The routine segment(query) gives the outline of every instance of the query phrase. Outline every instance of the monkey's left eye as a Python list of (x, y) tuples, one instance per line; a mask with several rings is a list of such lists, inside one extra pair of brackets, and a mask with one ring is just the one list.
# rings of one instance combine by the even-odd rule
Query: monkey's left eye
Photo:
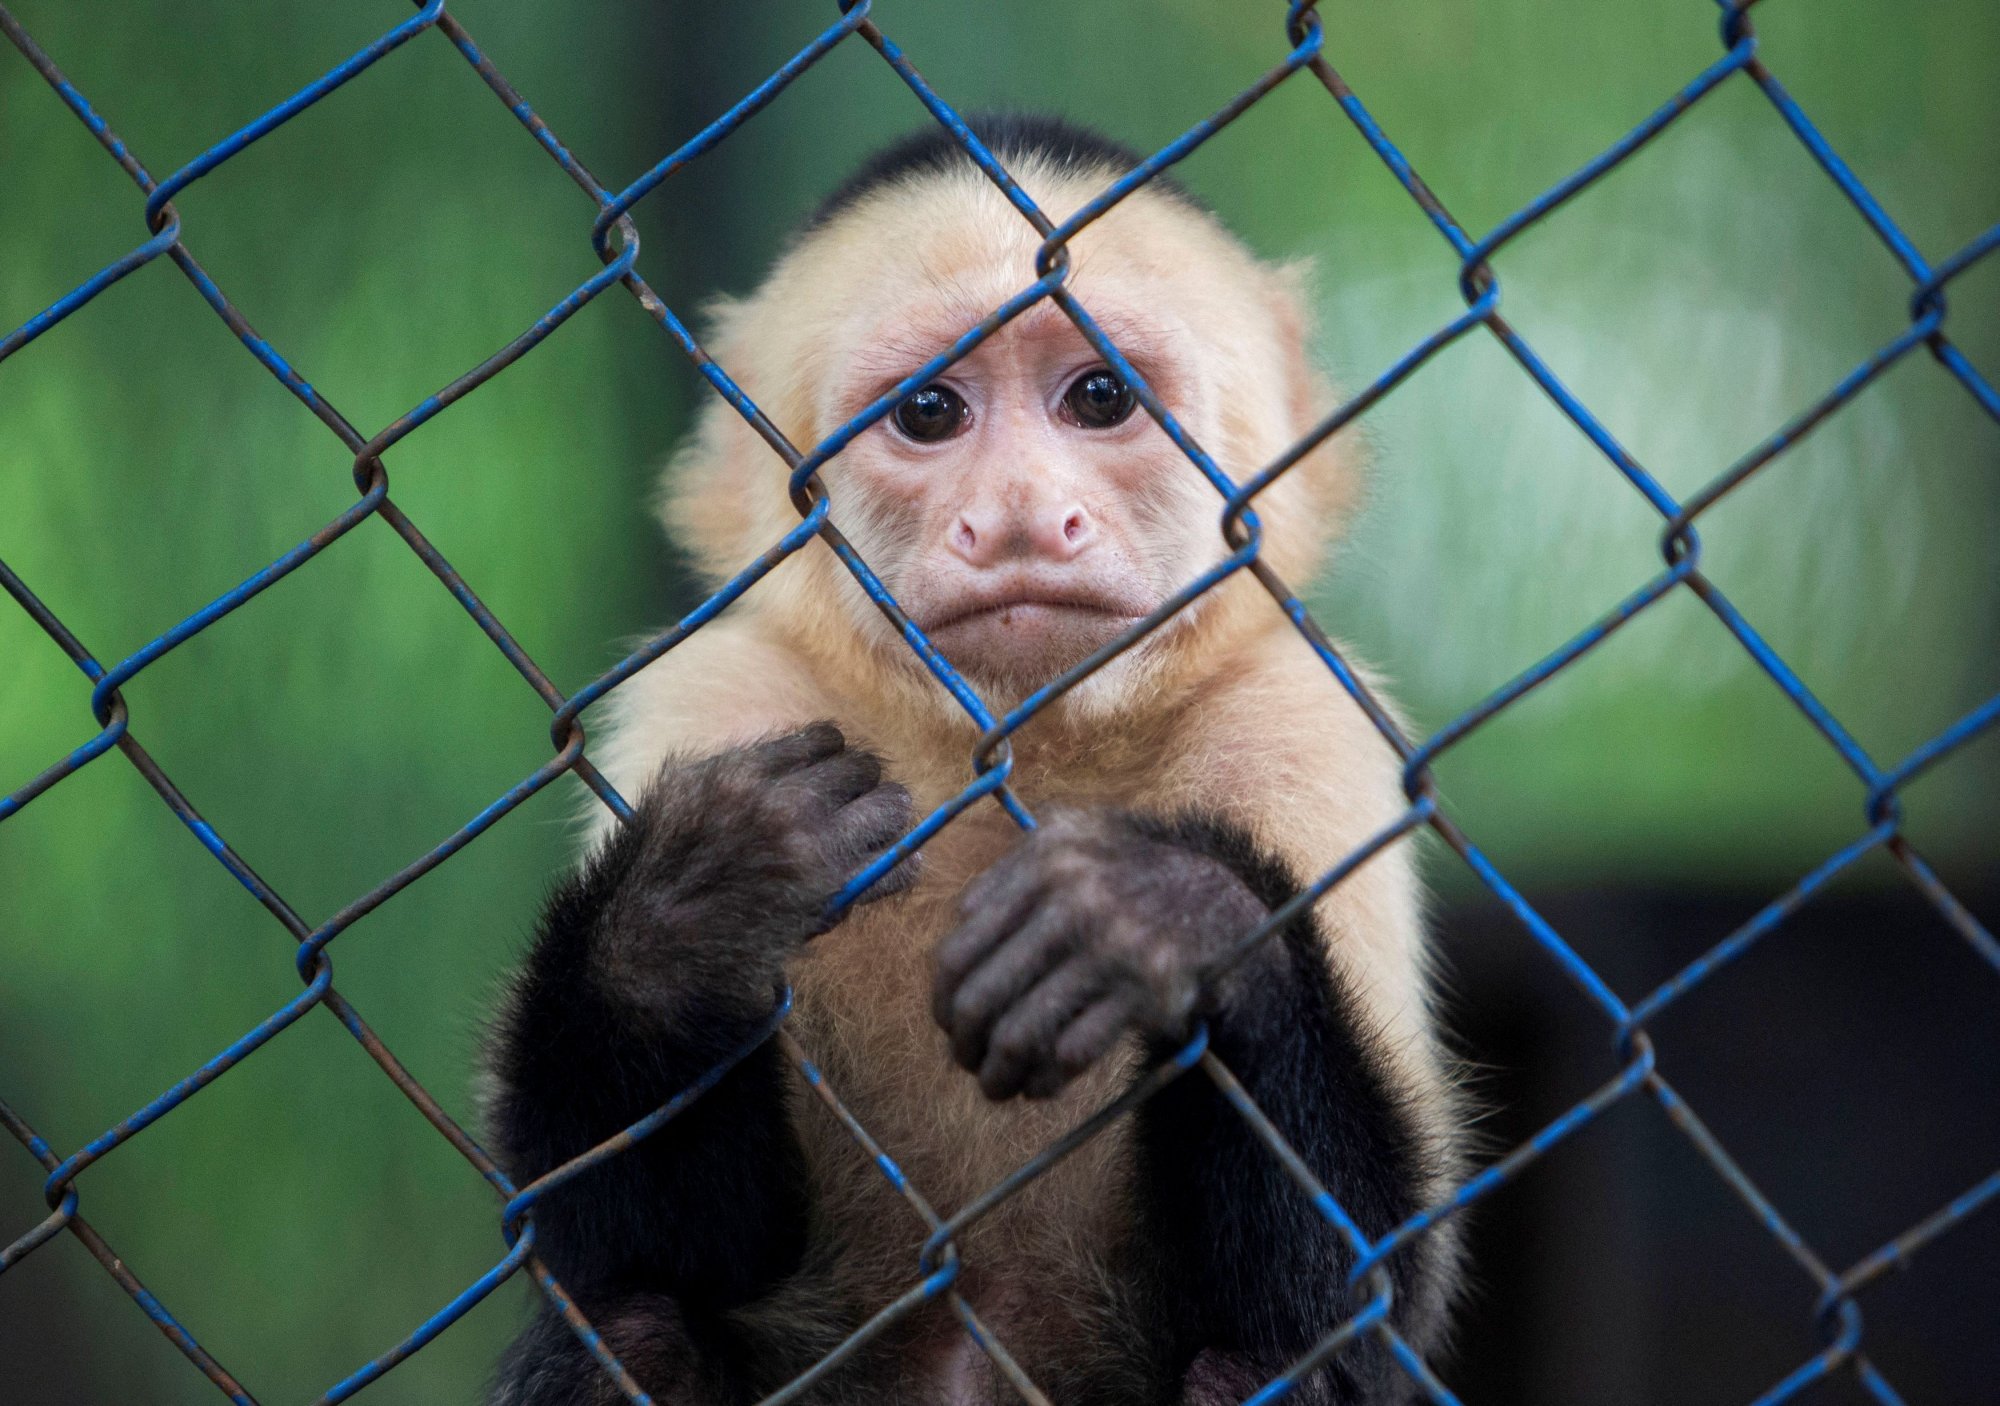
[(945, 385), (933, 383), (914, 392), (899, 404), (894, 413), (895, 423), (908, 438), (921, 442), (942, 441), (957, 432), (968, 416), (969, 409), (962, 397)]
[(1100, 367), (1081, 375), (1065, 392), (1063, 403), (1070, 416), (1082, 427), (1096, 429), (1113, 427), (1128, 418), (1137, 402), (1134, 390), (1110, 368)]

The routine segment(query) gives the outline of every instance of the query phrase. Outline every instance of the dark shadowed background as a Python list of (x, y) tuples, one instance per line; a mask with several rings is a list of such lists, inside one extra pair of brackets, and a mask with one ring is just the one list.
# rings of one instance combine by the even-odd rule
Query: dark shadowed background
[[(1861, 785), (1706, 610), (1681, 592), (1444, 757), (1437, 772), (1449, 812), (1622, 996), (1635, 1000), (1866, 828)], [(1665, 136), (1500, 256), (1508, 316), (1669, 491), (1691, 493), (1907, 325), (1908, 280), (1753, 87), (1734, 78)], [(431, 847), (547, 757), (547, 710), (387, 527), (373, 521), (126, 687), (148, 748), (238, 851), (315, 923)], [(589, 206), (438, 34), (425, 34), (183, 195), (184, 238), (263, 333), (365, 432), (384, 425), (515, 335), (594, 270)], [(317, 1012), (81, 1178), (88, 1214), (166, 1304), (264, 1401), (307, 1400), (398, 1339), (499, 1258), (495, 1199), (329, 1018)], [(1809, 1243), (1839, 1270), (2000, 1167), (2000, 978), (1876, 855), (1653, 1026), (1663, 1071)], [(163, 258), (0, 367), (0, 554), (102, 658), (120, 658), (286, 549), (352, 501), (349, 454), (246, 353)], [(1449, 350), (1364, 420), (1377, 453), (1368, 505), (1313, 605), (1431, 731), (1564, 641), (1658, 570), (1656, 516), (1487, 336)], [(2000, 687), (2000, 428), (1920, 353), (1703, 519), (1708, 571), (1878, 760), (1895, 760)], [(1812, 1284), (1648, 1101), (1630, 1100), (1482, 1205), (1471, 1236), (1479, 1287), (1446, 1378), (1470, 1405), (1751, 1400), (1818, 1349)], [(65, 1154), (158, 1094), (298, 990), (285, 937), (116, 756), (63, 782), (0, 828), (0, 1093)], [(614, 289), (515, 367), (391, 452), (396, 497), (562, 688), (577, 688), (693, 599), (644, 509), (655, 467), (706, 387), (633, 300)], [(1329, 55), (1468, 229), (1484, 230), (1603, 148), (1719, 55), (1712, 4), (1414, 0), (1325, 6)], [(1939, 259), (2000, 218), (2000, 11), (1986, 0), (1773, 0), (1756, 11), (1766, 59), (1926, 254)], [(1150, 151), (1217, 107), (1284, 53), (1283, 5), (1245, 0), (879, 0), (874, 15), (953, 104), (1055, 108)], [(1296, 78), (1188, 161), (1182, 175), (1264, 254), (1315, 260), (1323, 355), (1346, 384), (1364, 384), (1460, 309), (1455, 258), (1317, 85)], [(720, 113), (833, 18), (828, 1), (454, 0), (452, 11), (598, 176), (621, 186)], [(12, 10), (156, 173), (172, 169), (406, 16), (398, 0), (9, 0)], [(339, 939), (340, 986), (422, 1081), (467, 1122), (479, 1022), (568, 846), (569, 782), (551, 789)], [(850, 42), (638, 209), (642, 271), (679, 310), (751, 285), (797, 219), (870, 147), (927, 119), (871, 49)], [(1615, 1072), (1612, 1032), (1506, 911), (1441, 847), (1428, 868), (1491, 1149), (1511, 1148)], [(0, 329), (13, 328), (144, 236), (135, 189), (24, 61), (0, 44)], [(211, 1401), (215, 1393), (67, 1235), (0, 1277), (0, 1399), (67, 1403)], [(2000, 1213), (1988, 1208), (1862, 1295), (1870, 1356), (1911, 1403), (2000, 1400)], [(1907, 790), (1908, 833), (1977, 915), (2000, 919), (2000, 740), (1989, 734)], [(21, 611), (0, 602), (0, 793), (18, 786), (94, 733), (85, 681)], [(523, 1278), (370, 1390), (372, 1402), (470, 1401), (530, 1293)], [(1952, 284), (1951, 333), (1989, 378), (2000, 375), (2000, 257)], [(0, 1242), (43, 1215), (36, 1162), (0, 1145)], [(1844, 1378), (1798, 1399), (1861, 1400)]]

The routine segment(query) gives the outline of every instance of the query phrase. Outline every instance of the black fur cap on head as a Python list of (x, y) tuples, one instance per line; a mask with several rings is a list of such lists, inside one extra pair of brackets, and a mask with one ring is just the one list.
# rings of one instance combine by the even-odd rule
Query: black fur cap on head
[[(967, 114), (966, 125), (1005, 167), (1025, 156), (1039, 157), (1063, 172), (1109, 167), (1121, 174), (1142, 163), (1143, 155), (1089, 127), (1049, 114), (1001, 112)], [(976, 169), (970, 155), (944, 125), (935, 123), (879, 149), (822, 202), (805, 225), (807, 231), (817, 228), (870, 193), (903, 178), (947, 171), (959, 166)], [(1182, 185), (1163, 172), (1146, 184), (1194, 205), (1199, 205)]]

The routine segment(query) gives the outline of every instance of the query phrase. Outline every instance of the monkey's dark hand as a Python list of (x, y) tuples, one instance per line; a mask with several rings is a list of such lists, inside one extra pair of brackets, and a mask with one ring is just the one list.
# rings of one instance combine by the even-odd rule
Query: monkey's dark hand
[(1110, 1049), (1128, 1029), (1168, 1041), (1186, 1037), (1194, 1021), (1230, 998), (1232, 989), (1202, 990), (1203, 968), (1268, 916), (1268, 909), (1229, 867), (1206, 853), (1149, 834), (1153, 828), (1119, 812), (1058, 812), (966, 887), (959, 899), (960, 923), (936, 948), (933, 1016), (950, 1036), (955, 1061), (975, 1074), (990, 1098), (1050, 1097)]
[[(628, 824), (598, 860), (609, 895), (596, 928), (597, 955), (617, 986), (653, 1007), (699, 993), (730, 996), (760, 1008), (767, 1006), (785, 960), (804, 940), (826, 929), (825, 903), (853, 873), (899, 838), (912, 823), (911, 797), (902, 785), (884, 779), (880, 758), (848, 743), (834, 723), (822, 722), (698, 761), (665, 763)], [(899, 892), (915, 880), (915, 865), (907, 860), (870, 889), (864, 902)]]

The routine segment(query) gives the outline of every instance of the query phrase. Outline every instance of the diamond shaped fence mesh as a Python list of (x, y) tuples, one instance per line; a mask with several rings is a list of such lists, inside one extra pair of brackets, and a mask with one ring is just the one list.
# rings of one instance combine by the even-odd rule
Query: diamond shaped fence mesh
[[(1867, 1355), (1857, 1292), (2000, 1195), (2000, 1169), (1845, 1268), (1826, 1262), (1737, 1164), (1657, 1066), (1646, 1025), (1744, 953), (1865, 855), (1883, 853), (1979, 956), (2000, 971), (2000, 945), (1904, 835), (1901, 791), (2000, 720), (2000, 695), (1986, 700), (1900, 758), (1872, 757), (1703, 570), (1701, 516), (1792, 449), (1891, 367), (1920, 351), (1998, 421), (2000, 394), (1946, 330), (1949, 285), (2000, 245), (2000, 225), (1941, 257), (1926, 257), (1852, 171), (1766, 64), (1747, 0), (1722, 0), (1719, 56), (1613, 144), (1481, 235), (1463, 228), (1336, 69), (1327, 27), (1310, 2), (1271, 8), (1269, 71), (1059, 223), (1039, 208), (871, 16), (871, 0), (849, 0), (799, 52), (686, 143), (620, 189), (601, 183), (436, 0), (160, 179), (4, 7), (0, 29), (138, 188), (146, 238), (0, 339), (0, 362), (18, 354), (129, 274), (165, 257), (277, 383), (338, 440), (353, 462), (353, 501), (312, 535), (123, 657), (100, 657), (2, 562), (0, 587), (75, 663), (95, 733), (0, 798), (0, 822), (114, 751), (291, 937), (300, 990), (257, 1024), (80, 1147), (62, 1152), (3, 1101), (0, 1122), (45, 1170), (46, 1213), (0, 1249), (2, 1273), (65, 1233), (76, 1238), (196, 1369), (235, 1402), (256, 1401), (84, 1217), (84, 1175), (319, 1006), (329, 1012), (496, 1197), (498, 1256), (488, 1270), (317, 1399), (344, 1401), (425, 1347), (512, 1275), (530, 1274), (627, 1399), (649, 1399), (535, 1253), (535, 1204), (549, 1189), (626, 1150), (676, 1116), (751, 1050), (743, 1050), (648, 1116), (530, 1184), (518, 1187), (411, 1074), (334, 984), (332, 945), (347, 928), (445, 863), (556, 778), (573, 774), (621, 819), (630, 807), (590, 762), (584, 713), (689, 636), (816, 537), (832, 549), (981, 733), (963, 789), (840, 892), (842, 906), (971, 805), (999, 804), (1024, 828), (1035, 818), (1010, 788), (1009, 737), (1040, 709), (1205, 592), (1241, 572), (1259, 582), (1402, 761), (1407, 807), (1398, 820), (1318, 876), (1296, 903), (1321, 897), (1381, 850), (1433, 831), (1597, 1010), (1620, 1067), (1600, 1088), (1389, 1233), (1369, 1238), (1280, 1137), (1198, 1035), (1181, 1053), (969, 1204), (943, 1214), (909, 1181), (787, 1032), (782, 1001), (757, 1040), (777, 1045), (931, 1232), (904, 1293), (859, 1326), (835, 1352), (768, 1400), (791, 1400), (897, 1319), (940, 1297), (1025, 1401), (1048, 1399), (958, 1292), (955, 1235), (1170, 1080), (1210, 1079), (1356, 1255), (1351, 1314), (1251, 1400), (1280, 1400), (1303, 1375), (1366, 1335), (1383, 1342), (1421, 1397), (1444, 1404), (1461, 1398), (1394, 1330), (1387, 1262), (1623, 1101), (1653, 1103), (1796, 1264), (1823, 1346), (1756, 1399), (1775, 1404), (1838, 1372), (1881, 1403), (1903, 1400)], [(1460, 829), (1432, 783), (1438, 757), (1675, 593), (1692, 594), (1853, 775), (1863, 832), (1674, 976), (1632, 1001), (1615, 992)], [(1728, 85), (1754, 87), (1908, 279), (1908, 325), (1740, 459), (1685, 498), (1676, 498), (1626, 449), (1503, 315), (1496, 255)], [(318, 922), (301, 915), (251, 868), (143, 747), (123, 686), (373, 517), (405, 543), (550, 710), (549, 757), (425, 853)], [(841, 533), (817, 470), (899, 402), (1027, 309), (1045, 300), (1062, 309), (1214, 489), (1225, 557), (1117, 641), (1004, 712), (993, 711), (935, 650)], [(263, 336), (198, 260), (175, 197), (353, 81), (394, 82), (395, 51), (410, 43), (452, 45), (510, 115), (592, 202), (588, 238), (600, 266), (523, 332), (372, 433), (353, 425)], [(1427, 737), (1408, 737), (1314, 621), (1298, 592), (1260, 557), (1256, 497), (1317, 444), (1365, 414), (1461, 337), (1491, 336), (1524, 372), (1523, 392), (1544, 395), (1659, 519), (1660, 566), (1652, 578), (1572, 639)], [(730, 136), (808, 69), (842, 44), (871, 48), (1007, 198), (1043, 242), (1019, 291), (821, 444), (790, 443), (638, 272), (633, 208)], [(389, 493), (395, 447), (544, 343), (586, 304), (621, 287), (773, 450), (772, 492), (788, 492), (800, 521), (692, 612), (602, 674), (565, 690), (545, 673)], [(1278, 458), (1241, 483), (1228, 477), (1163, 404), (1070, 288), (1068, 242), (1112, 207), (1288, 82), (1322, 88), (1455, 254), (1464, 309), (1409, 349)], [(1254, 938), (1280, 927), (1297, 905), (1275, 914)]]

